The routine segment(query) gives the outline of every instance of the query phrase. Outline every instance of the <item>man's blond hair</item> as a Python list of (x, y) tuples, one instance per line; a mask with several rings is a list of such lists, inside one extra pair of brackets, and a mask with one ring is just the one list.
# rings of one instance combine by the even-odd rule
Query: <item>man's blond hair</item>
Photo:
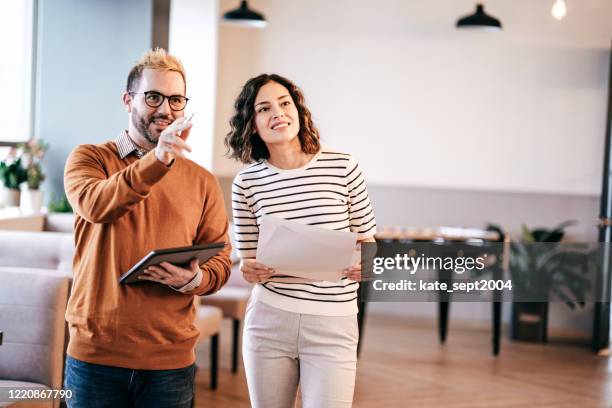
[(186, 77), (183, 65), (180, 60), (176, 57), (167, 53), (165, 49), (158, 47), (145, 52), (136, 64), (130, 71), (127, 79), (126, 92), (133, 92), (137, 87), (142, 75), (144, 69), (149, 69), (178, 72), (183, 79), (186, 89)]

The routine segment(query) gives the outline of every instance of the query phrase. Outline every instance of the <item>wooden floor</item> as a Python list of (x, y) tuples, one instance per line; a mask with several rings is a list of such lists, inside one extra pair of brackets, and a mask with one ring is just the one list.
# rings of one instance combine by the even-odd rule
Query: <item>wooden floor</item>
[[(547, 345), (512, 342), (504, 338), (500, 356), (496, 358), (491, 355), (490, 334), (485, 330), (451, 322), (447, 345), (438, 345), (436, 330), (432, 322), (402, 317), (370, 315), (367, 322), (362, 352), (358, 367), (354, 403), (354, 407), (438, 407), (450, 408), (542, 407), (569, 408), (612, 407), (612, 358), (594, 356), (587, 347), (574, 344), (562, 344), (553, 340)], [(216, 392), (209, 389), (208, 354), (208, 342), (198, 349), (198, 363), (200, 367), (196, 380), (196, 408), (217, 408), (250, 407), (243, 367), (237, 375), (230, 374), (230, 323), (225, 321), (222, 329), (219, 386)]]

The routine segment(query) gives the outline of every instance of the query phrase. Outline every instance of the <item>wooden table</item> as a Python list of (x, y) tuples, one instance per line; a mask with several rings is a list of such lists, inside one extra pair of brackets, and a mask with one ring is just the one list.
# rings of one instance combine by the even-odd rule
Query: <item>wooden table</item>
[(43, 231), (45, 218), (44, 214), (26, 215), (22, 214), (18, 207), (8, 207), (0, 209), (0, 230), (38, 231)]
[(383, 227), (376, 235), (377, 240), (409, 241), (413, 242), (418, 241), (422, 242), (435, 241), (445, 241), (460, 242), (479, 241), (498, 242), (500, 238), (497, 232), (473, 228), (449, 227)]
[[(462, 250), (469, 250), (474, 248), (474, 244), (480, 244), (480, 250), (495, 247), (489, 244), (504, 242), (503, 252), (495, 255), (503, 257), (505, 266), (493, 269), (493, 280), (502, 279), (503, 271), (507, 269), (509, 243), (504, 237), (500, 237), (497, 232), (471, 228), (441, 227), (432, 228), (426, 227), (382, 227), (376, 235), (376, 241), (391, 243), (435, 242), (443, 245), (448, 244), (449, 251), (448, 256), (457, 256), (456, 250), (459, 246)], [(497, 290), (493, 292), (492, 310), (493, 354), (498, 356), (500, 348), (502, 308), (501, 295)], [(447, 291), (440, 291), (438, 328), (440, 342), (445, 343), (447, 337), (450, 295)], [(450, 284), (452, 280), (452, 271), (438, 271), (440, 280)], [(365, 303), (363, 303), (358, 317), (360, 322), (360, 330), (363, 325), (363, 321), (365, 313)]]

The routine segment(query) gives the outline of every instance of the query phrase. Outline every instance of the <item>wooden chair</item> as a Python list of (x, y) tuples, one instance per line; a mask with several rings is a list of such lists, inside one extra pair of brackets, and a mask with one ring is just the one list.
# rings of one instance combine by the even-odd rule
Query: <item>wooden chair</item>
[(218, 365), (219, 343), (219, 335), (223, 316), (222, 312), (219, 308), (212, 306), (200, 305), (200, 297), (194, 296), (194, 303), (196, 307), (196, 314), (195, 325), (200, 332), (198, 343), (210, 338), (210, 388), (214, 390), (217, 389), (218, 379)]

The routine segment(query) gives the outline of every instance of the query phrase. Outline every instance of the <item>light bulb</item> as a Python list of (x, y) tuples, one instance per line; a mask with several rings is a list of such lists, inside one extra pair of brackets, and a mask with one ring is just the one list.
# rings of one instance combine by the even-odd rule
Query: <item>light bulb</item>
[(566, 15), (567, 13), (567, 9), (565, 0), (556, 0), (552, 8), (551, 12), (554, 18), (558, 19), (559, 20), (563, 19)]

